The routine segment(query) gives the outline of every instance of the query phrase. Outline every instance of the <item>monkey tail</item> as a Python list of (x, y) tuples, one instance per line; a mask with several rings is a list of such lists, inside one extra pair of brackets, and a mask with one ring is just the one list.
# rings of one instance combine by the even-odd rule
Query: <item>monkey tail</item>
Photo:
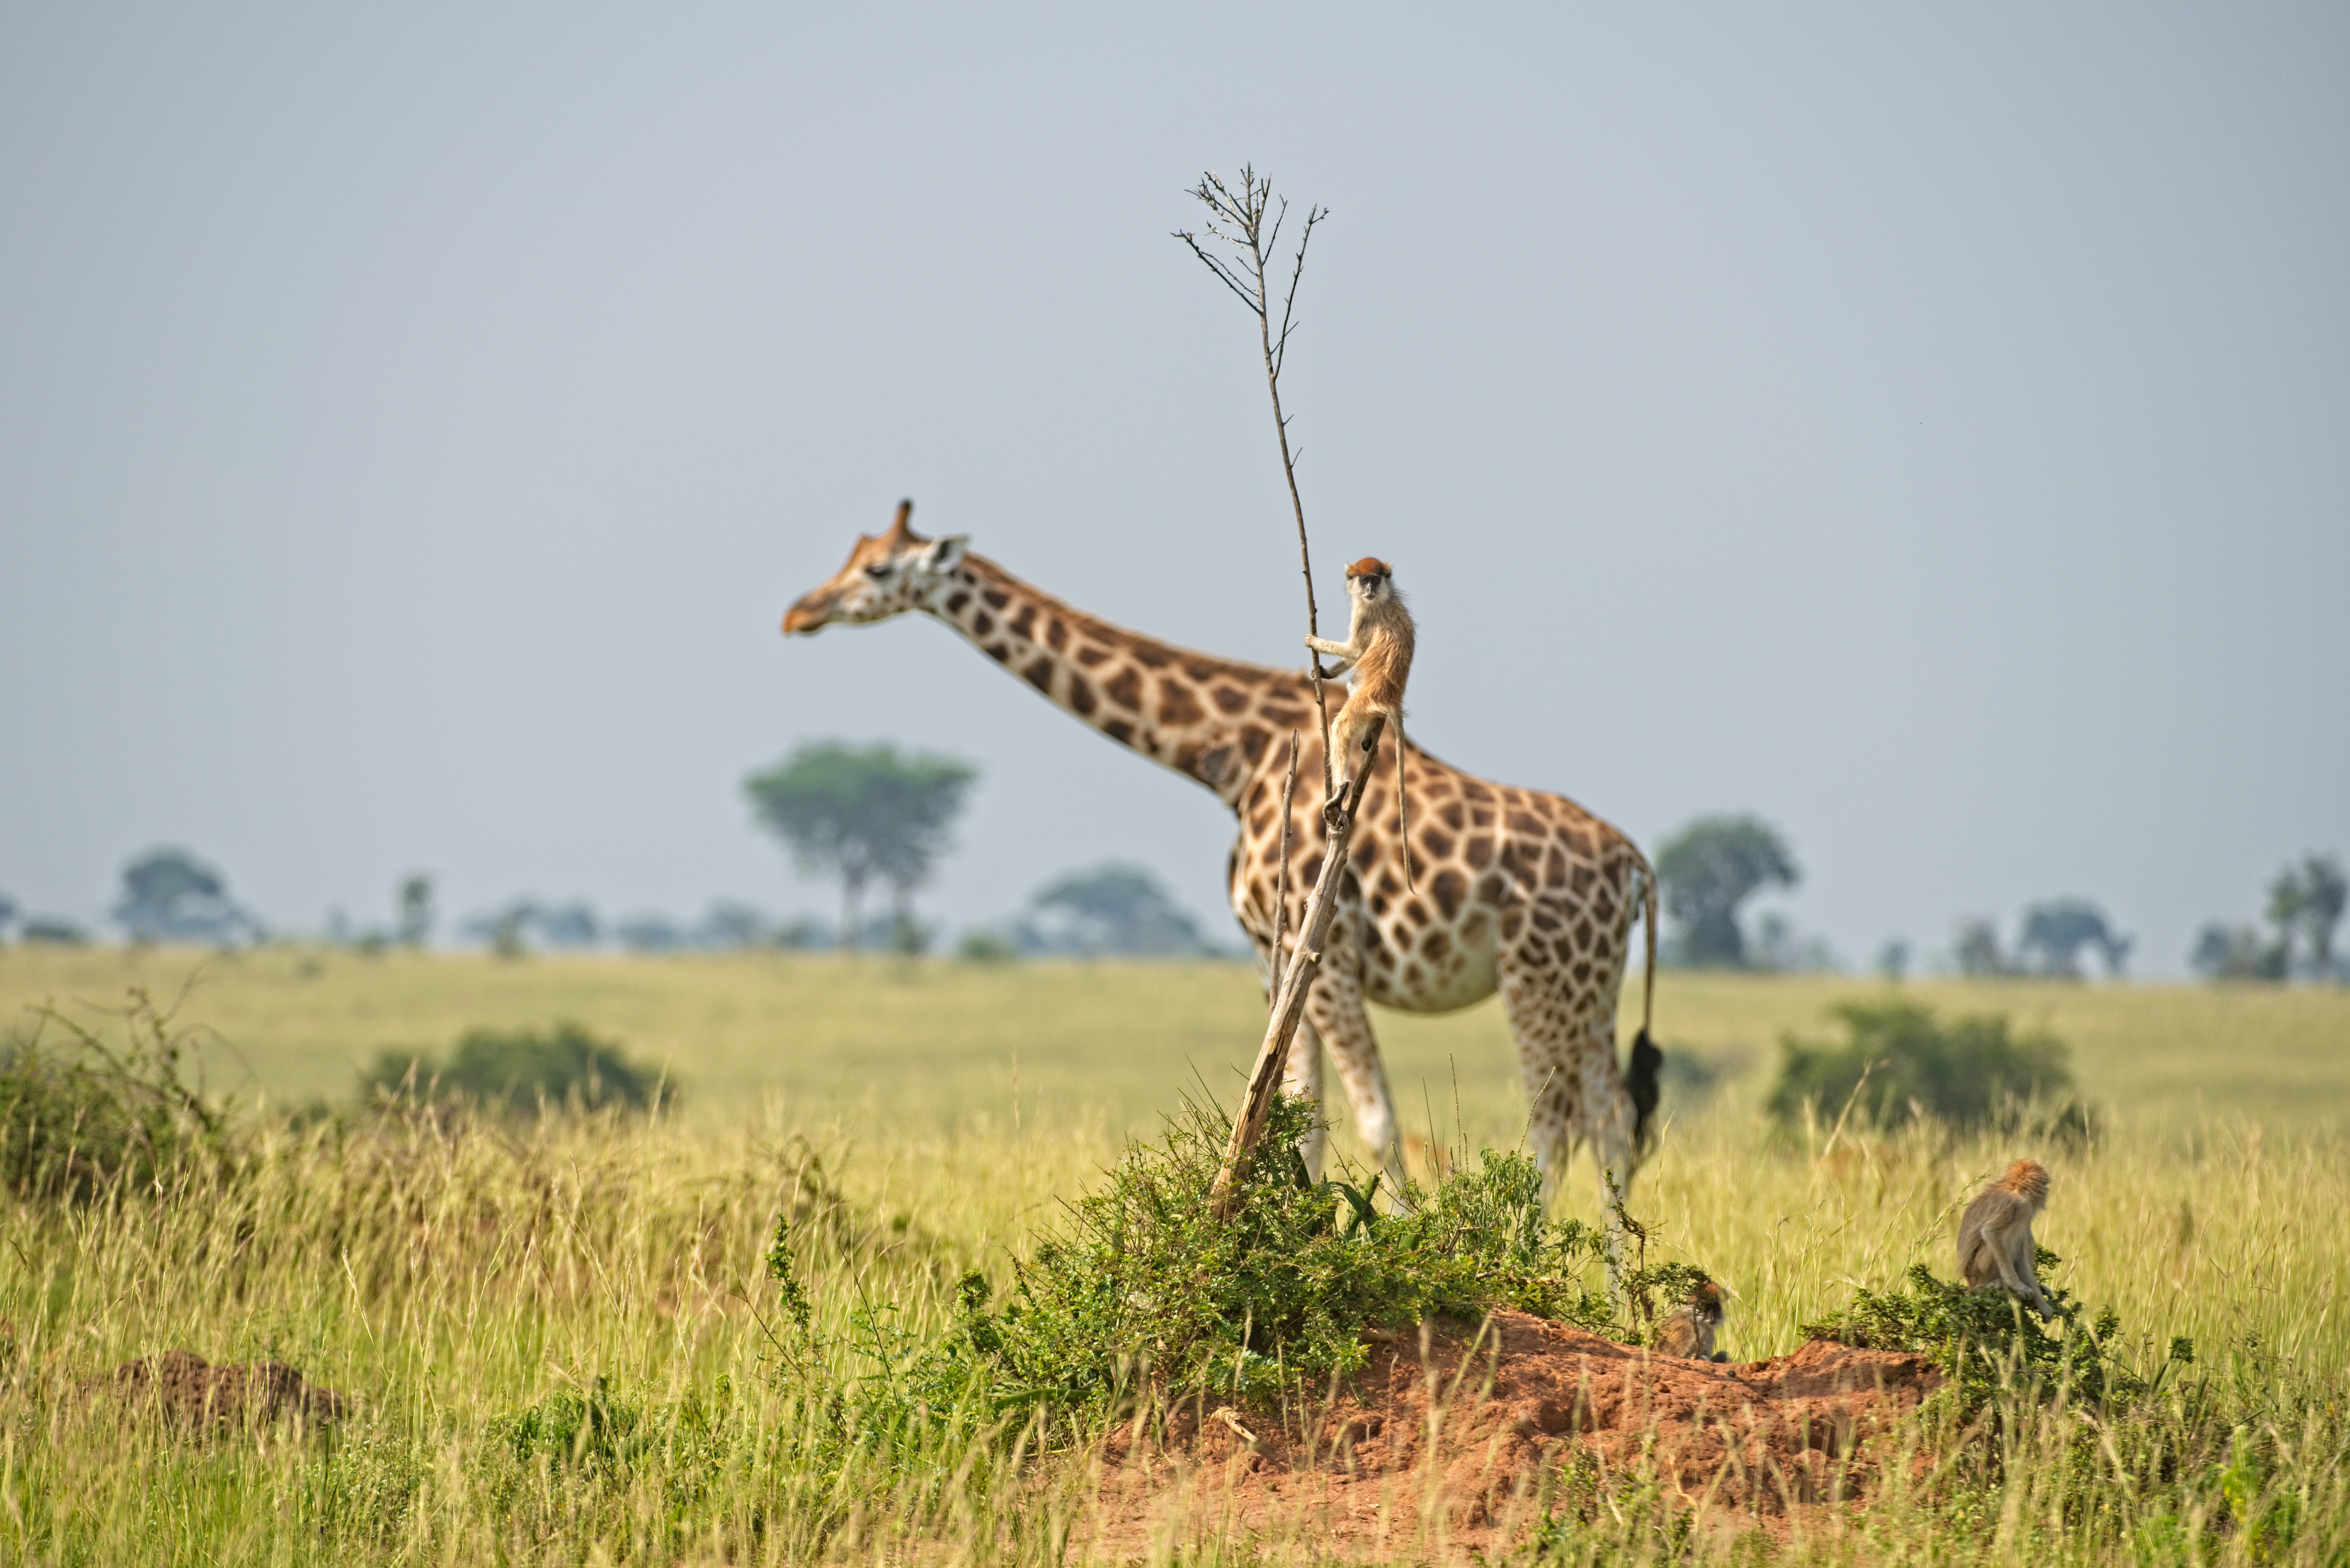
[(1399, 706), (1396, 717), (1396, 753), (1398, 774), (1399, 835), (1407, 882), (1407, 891), (1415, 893), (1411, 849), (1409, 838), (1406, 803), (1407, 745), (1404, 733), (1401, 712)]
[(1651, 1037), (1658, 949), (1659, 901), (1658, 879), (1654, 868), (1634, 847), (1642, 880), (1643, 918), (1645, 940), (1644, 1000), (1642, 1023), (1633, 1044), (1625, 1086), (1635, 1109), (1634, 1146), (1641, 1150), (1648, 1147), (1654, 1136), (1654, 1115), (1661, 1096), (1659, 1079), (1664, 1055)]

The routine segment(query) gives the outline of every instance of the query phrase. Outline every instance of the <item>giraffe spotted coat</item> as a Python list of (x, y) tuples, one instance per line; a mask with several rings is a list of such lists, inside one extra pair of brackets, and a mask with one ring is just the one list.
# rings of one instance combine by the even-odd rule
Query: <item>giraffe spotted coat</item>
[[(1554, 1188), (1575, 1145), (1587, 1142), (1601, 1169), (1628, 1182), (1654, 1095), (1655, 1052), (1642, 1040), (1630, 1085), (1617, 1064), (1616, 1013), (1635, 917), (1645, 910), (1653, 944), (1655, 884), (1647, 861), (1625, 835), (1563, 796), (1489, 783), (1410, 747), (1409, 777), (1417, 893), (1406, 891), (1398, 846), (1394, 748), (1385, 745), (1374, 765), (1329, 940), (1285, 1074), (1288, 1090), (1320, 1097), (1323, 1047), (1335, 1063), (1362, 1138), (1396, 1177), (1402, 1173), (1398, 1120), (1365, 1001), (1419, 1013), (1458, 1010), (1500, 991), (1528, 1098), (1530, 1135), (1548, 1188)], [(1291, 731), (1301, 736), (1300, 781), (1321, 779), (1319, 724), (1305, 673), (1224, 660), (1177, 649), (1104, 622), (1022, 582), (954, 537), (929, 540), (910, 530), (909, 503), (885, 535), (860, 536), (841, 572), (793, 604), (783, 622), (786, 635), (921, 611), (946, 622), (988, 657), (1100, 733), (1211, 789), (1240, 820), (1227, 874), (1232, 909), (1264, 960), (1275, 929), (1282, 789)], [(1317, 789), (1301, 784), (1293, 804), (1287, 932), (1297, 932), (1327, 844)]]

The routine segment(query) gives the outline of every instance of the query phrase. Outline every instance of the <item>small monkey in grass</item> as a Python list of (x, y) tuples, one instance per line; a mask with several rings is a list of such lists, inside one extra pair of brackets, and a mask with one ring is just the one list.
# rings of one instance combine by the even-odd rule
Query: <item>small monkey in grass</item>
[(1715, 1336), (1725, 1317), (1719, 1286), (1706, 1280), (1694, 1288), (1684, 1303), (1659, 1321), (1654, 1347), (1661, 1355), (1726, 1363), (1727, 1354), (1714, 1350)]
[(1394, 586), (1390, 563), (1367, 556), (1347, 566), (1346, 576), (1352, 610), (1348, 639), (1344, 644), (1308, 635), (1305, 643), (1313, 653), (1339, 660), (1335, 670), (1315, 670), (1324, 680), (1353, 672), (1356, 678), (1350, 694), (1332, 724), (1332, 744), (1338, 773), (1338, 792), (1342, 796), (1358, 771), (1369, 765), (1361, 747), (1373, 718), (1382, 718), (1395, 733), (1398, 771), (1399, 822), (1408, 887), (1412, 877), (1409, 840), (1403, 837), (1404, 774), (1403, 699), (1415, 649), (1415, 623)]
[(2044, 1320), (2056, 1314), (2036, 1276), (2035, 1245), (2031, 1226), (2044, 1207), (2050, 1181), (2046, 1168), (2035, 1160), (2014, 1160), (2001, 1179), (1977, 1195), (1962, 1213), (1958, 1241), (1960, 1269), (1966, 1284), (1976, 1289), (2002, 1286), (2035, 1310)]

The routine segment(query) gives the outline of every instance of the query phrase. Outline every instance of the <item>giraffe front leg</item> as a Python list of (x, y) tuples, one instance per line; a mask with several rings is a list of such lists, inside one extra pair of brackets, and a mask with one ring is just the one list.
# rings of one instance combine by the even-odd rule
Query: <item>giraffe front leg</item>
[(1394, 1104), (1363, 998), (1360, 979), (1351, 943), (1342, 949), (1336, 940), (1306, 999), (1306, 1020), (1330, 1051), (1347, 1095), (1360, 1137), (1384, 1173), (1391, 1204), (1400, 1195), (1405, 1171)]
[[(1311, 1019), (1302, 1018), (1291, 1042), (1284, 1064), (1284, 1093), (1294, 1098), (1302, 1097), (1311, 1100), (1318, 1108), (1322, 1103), (1322, 1044)], [(1314, 1125), (1299, 1140), (1297, 1148), (1310, 1177), (1320, 1179), (1325, 1154), (1326, 1131), (1318, 1113)]]

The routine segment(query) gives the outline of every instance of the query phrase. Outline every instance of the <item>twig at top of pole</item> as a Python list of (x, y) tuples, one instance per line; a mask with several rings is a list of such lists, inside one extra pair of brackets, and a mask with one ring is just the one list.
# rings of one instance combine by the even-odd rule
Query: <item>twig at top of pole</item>
[[(1328, 210), (1310, 205), (1297, 245), (1277, 331), (1270, 313), (1267, 264), (1276, 252), (1288, 205), (1285, 198), (1275, 203), (1270, 180), (1256, 175), (1252, 165), (1244, 165), (1238, 192), (1211, 171), (1190, 192), (1209, 210), (1206, 235), (1238, 253), (1231, 262), (1210, 252), (1196, 231), (1178, 230), (1174, 234), (1259, 320), (1261, 347), (1282, 460), (1297, 529), (1311, 635), (1319, 633), (1305, 521), (1278, 386), (1294, 323), (1295, 302), (1312, 232)], [(1317, 659), (1308, 670), (1321, 727), (1326, 803), (1335, 793), (1336, 775), (1330, 752), (1330, 719)]]

